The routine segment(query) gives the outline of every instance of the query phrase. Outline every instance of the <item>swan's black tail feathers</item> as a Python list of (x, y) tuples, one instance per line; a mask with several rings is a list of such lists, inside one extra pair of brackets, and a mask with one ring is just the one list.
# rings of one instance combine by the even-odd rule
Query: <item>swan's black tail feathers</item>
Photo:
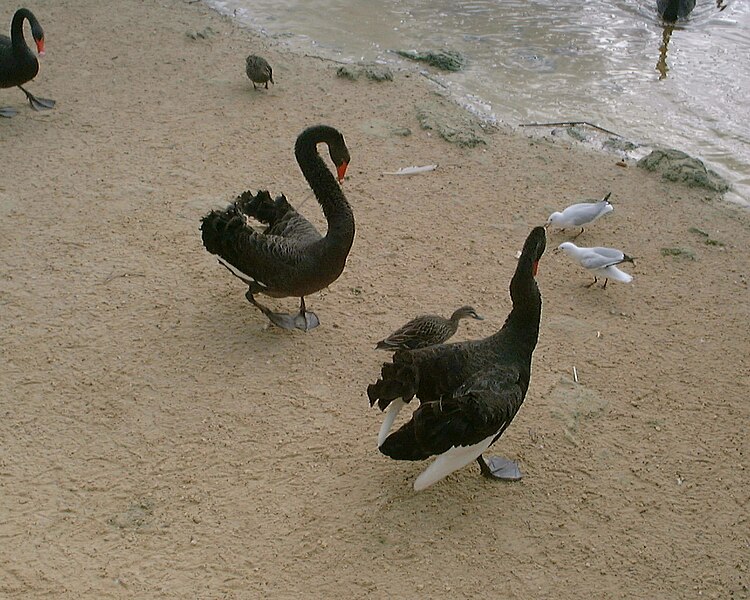
[(395, 432), (388, 436), (379, 448), (380, 452), (389, 457), (396, 460), (403, 460), (416, 461), (428, 459), (432, 454), (421, 447), (416, 438), (414, 422), (410, 420)]
[(238, 213), (235, 204), (230, 204), (226, 209), (212, 211), (202, 219), (201, 227), (203, 244), (210, 253), (217, 255), (232, 263), (235, 254), (233, 241), (245, 227), (244, 219)]
[(290, 206), (283, 194), (274, 201), (267, 190), (261, 190), (255, 195), (249, 191), (244, 192), (232, 203), (223, 210), (213, 210), (203, 218), (201, 227), (203, 244), (208, 251), (221, 257), (232, 265), (236, 264), (237, 244), (238, 237), (249, 228), (245, 218), (247, 216), (269, 225), (269, 229), (287, 213)]
[(278, 196), (275, 200), (271, 198), (270, 193), (265, 190), (260, 190), (255, 196), (249, 191), (244, 192), (237, 198), (236, 205), (241, 212), (251, 217), (268, 226), (269, 230), (286, 218), (290, 212), (296, 212), (283, 194)]
[(267, 190), (259, 190), (257, 194), (253, 195), (251, 191), (246, 191), (237, 197), (235, 204), (238, 210), (262, 223), (267, 224), (271, 223), (275, 218), (276, 211), (274, 202)]
[(409, 351), (397, 351), (394, 355), (392, 362), (384, 363), (381, 372), (381, 376), (376, 383), (368, 385), (367, 391), (371, 407), (377, 402), (380, 409), (384, 411), (393, 399), (400, 398), (407, 403), (415, 396), (419, 387), (419, 371)]

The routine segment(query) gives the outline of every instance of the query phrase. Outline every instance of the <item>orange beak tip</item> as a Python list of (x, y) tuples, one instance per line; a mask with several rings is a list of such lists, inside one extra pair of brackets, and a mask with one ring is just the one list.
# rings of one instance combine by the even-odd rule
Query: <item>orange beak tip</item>
[(337, 173), (338, 181), (341, 182), (343, 181), (345, 176), (348, 165), (348, 163), (343, 163), (337, 167)]

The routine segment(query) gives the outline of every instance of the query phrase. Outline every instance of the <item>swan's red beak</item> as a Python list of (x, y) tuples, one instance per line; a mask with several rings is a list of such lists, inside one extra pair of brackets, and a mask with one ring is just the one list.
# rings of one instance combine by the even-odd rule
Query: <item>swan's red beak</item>
[(342, 182), (345, 176), (346, 171), (348, 166), (348, 162), (343, 162), (342, 164), (337, 167), (337, 171), (338, 181)]
[(41, 39), (35, 40), (39, 56), (44, 56), (45, 52), (45, 42), (44, 38), (39, 38)]
[(534, 261), (532, 264), (532, 274), (535, 278), (536, 277), (538, 270), (539, 261)]

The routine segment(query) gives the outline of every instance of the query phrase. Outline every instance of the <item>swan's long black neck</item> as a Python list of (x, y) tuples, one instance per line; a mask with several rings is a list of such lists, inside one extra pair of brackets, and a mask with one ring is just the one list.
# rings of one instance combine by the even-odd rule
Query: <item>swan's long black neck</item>
[(353, 241), (355, 228), (352, 210), (341, 188), (333, 175), (317, 151), (317, 144), (323, 142), (330, 146), (334, 144), (341, 144), (340, 135), (332, 128), (325, 126), (320, 126), (307, 129), (298, 137), (295, 147), (295, 155), (304, 176), (314, 193), (324, 213), (328, 223), (328, 229), (326, 239), (339, 245), (345, 245), (347, 252)]
[(39, 27), (38, 21), (33, 14), (28, 9), (22, 8), (15, 12), (11, 24), (11, 41), (14, 52), (19, 53), (26, 53), (33, 54), (25, 41), (23, 33), (23, 23), (26, 18), (32, 26)]
[(522, 255), (510, 284), (510, 293), (513, 304), (513, 308), (507, 318), (501, 333), (505, 336), (513, 336), (515, 349), (530, 359), (538, 340), (542, 303), (541, 296), (533, 272), (533, 262), (530, 255)]

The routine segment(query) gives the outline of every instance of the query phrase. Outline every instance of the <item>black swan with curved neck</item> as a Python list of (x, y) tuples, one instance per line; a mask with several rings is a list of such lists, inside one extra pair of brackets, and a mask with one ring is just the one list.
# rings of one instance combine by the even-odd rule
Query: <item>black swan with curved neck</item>
[[(31, 27), (32, 36), (35, 41), (39, 55), (44, 56), (45, 39), (43, 29), (32, 12), (25, 8), (21, 8), (16, 11), (12, 19), (11, 28), (11, 38), (0, 34), (0, 88), (19, 87), (25, 94), (32, 108), (36, 110), (44, 110), (53, 108), (55, 104), (54, 100), (35, 97), (21, 85), (32, 80), (37, 74), (39, 70), (39, 63), (36, 57), (26, 43), (23, 32), (23, 26), (24, 20), (28, 20)], [(0, 108), (0, 116), (11, 117), (16, 114), (16, 110), (12, 108)]]
[[(201, 227), (203, 244), (208, 251), (219, 256), (220, 262), (250, 287), (245, 297), (276, 325), (286, 329), (298, 328), (306, 331), (320, 324), (316, 314), (306, 310), (304, 297), (328, 286), (342, 274), (355, 234), (355, 224), (352, 210), (340, 186), (317, 151), (317, 143), (327, 143), (330, 156), (336, 167), (339, 182), (343, 180), (351, 156), (341, 133), (331, 126), (319, 125), (306, 129), (298, 136), (295, 147), (295, 156), (302, 172), (322, 208), (328, 223), (326, 235), (322, 236), (312, 224), (294, 209), (282, 194), (273, 201), (268, 191), (259, 191), (255, 196), (247, 190), (224, 210), (214, 210), (203, 218)], [(295, 296), (300, 298), (299, 312), (294, 315), (273, 312), (253, 298), (258, 293), (277, 298)], [(262, 233), (254, 230), (248, 220), (249, 216), (268, 226)]]
[[(366, 390), (372, 406), (377, 402), (380, 409), (388, 411), (379, 435), (378, 446), (382, 453), (396, 460), (419, 461), (438, 456), (414, 482), (414, 490), (422, 490), (476, 459), (484, 476), (499, 479), (519, 479), (521, 475), (516, 463), (500, 457), (485, 460), (482, 455), (505, 431), (521, 406), (529, 386), (532, 355), (538, 339), (542, 301), (535, 279), (538, 263), (546, 247), (545, 229), (536, 226), (527, 238), (510, 285), (513, 307), (500, 331), (485, 339), (438, 345), (416, 350), (400, 350), (395, 353), (392, 362), (383, 364), (380, 379)], [(394, 433), (388, 434), (397, 412), (415, 396), (421, 401), (410, 420)]]
[(695, 8), (696, 0), (657, 0), (657, 11), (658, 13), (664, 21), (673, 22), (680, 18), (686, 18), (692, 11)]

